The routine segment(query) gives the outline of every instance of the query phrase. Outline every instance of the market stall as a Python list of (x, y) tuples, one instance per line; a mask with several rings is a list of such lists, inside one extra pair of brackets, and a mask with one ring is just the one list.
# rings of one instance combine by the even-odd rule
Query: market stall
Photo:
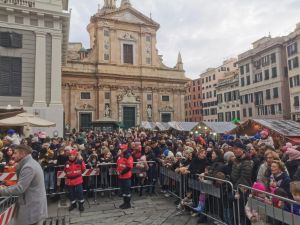
[(273, 138), (275, 147), (279, 147), (284, 145), (287, 142), (291, 142), (294, 144), (300, 144), (300, 123), (290, 120), (273, 120), (253, 119), (249, 119), (235, 128), (230, 131), (231, 134), (235, 134), (241, 136), (252, 136), (265, 129), (269, 130), (269, 132), (272, 137)]

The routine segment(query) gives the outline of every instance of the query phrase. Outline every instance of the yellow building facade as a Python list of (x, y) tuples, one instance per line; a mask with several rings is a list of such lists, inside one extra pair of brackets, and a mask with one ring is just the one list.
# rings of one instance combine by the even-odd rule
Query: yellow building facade
[(62, 72), (62, 88), (66, 128), (72, 128), (81, 129), (90, 128), (92, 121), (114, 121), (123, 123), (126, 128), (140, 125), (142, 121), (164, 122), (173, 121), (184, 121), (185, 113), (184, 107), (185, 83), (189, 80), (186, 78), (180, 53), (178, 55), (177, 63), (172, 69), (164, 65), (156, 47), (156, 34), (159, 28), (159, 24), (144, 15), (132, 7), (131, 3), (127, 0), (122, 0), (121, 5), (117, 7), (115, 1), (104, 0), (104, 5), (91, 19), (87, 27), (90, 37), (90, 49), (84, 49), (81, 43), (70, 43), (69, 46), (67, 63)]

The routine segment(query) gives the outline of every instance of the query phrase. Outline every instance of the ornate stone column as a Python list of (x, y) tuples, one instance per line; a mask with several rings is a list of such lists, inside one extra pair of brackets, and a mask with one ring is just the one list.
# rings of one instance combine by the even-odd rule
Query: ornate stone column
[(35, 32), (36, 36), (36, 46), (35, 67), (35, 81), (34, 96), (34, 100), (33, 107), (46, 107), (46, 55), (46, 33), (42, 31), (37, 31)]

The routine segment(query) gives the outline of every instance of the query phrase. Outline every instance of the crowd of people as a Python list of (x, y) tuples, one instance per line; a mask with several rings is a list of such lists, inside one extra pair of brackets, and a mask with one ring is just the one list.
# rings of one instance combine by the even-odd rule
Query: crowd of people
[[(7, 172), (14, 171), (13, 146), (21, 144), (28, 145), (33, 149), (32, 157), (39, 162), (44, 172), (46, 191), (51, 194), (62, 191), (63, 185), (62, 180), (56, 178), (56, 173), (59, 167), (63, 170), (71, 156), (76, 154), (77, 158), (86, 164), (86, 168), (99, 168), (99, 165), (106, 163), (116, 163), (123, 146), (126, 145), (126, 150), (132, 157), (139, 171), (138, 175), (134, 178), (133, 184), (141, 186), (149, 184), (151, 188), (140, 188), (139, 192), (141, 196), (144, 190), (154, 194), (160, 167), (166, 167), (181, 175), (196, 176), (201, 180), (204, 176), (215, 177), (222, 180), (227, 180), (233, 184), (235, 190), (240, 185), (252, 187), (256, 190), (267, 192), (294, 200), (299, 203), (292, 206), (276, 204), (280, 207), (300, 216), (300, 147), (287, 143), (278, 148), (274, 147), (273, 140), (268, 130), (263, 130), (252, 137), (238, 138), (228, 135), (223, 135), (218, 142), (208, 136), (176, 135), (166, 132), (139, 131), (135, 129), (120, 132), (80, 131), (74, 131), (66, 138), (49, 138), (45, 132), (39, 132), (28, 138), (22, 138), (14, 130), (10, 129), (2, 137), (0, 143), (0, 169)], [(245, 202), (241, 209), (245, 214), (245, 224), (255, 224), (259, 219), (258, 214), (252, 211), (247, 203), (247, 199), (243, 199), (243, 190), (238, 190), (234, 199)], [(190, 206), (193, 211), (200, 212), (205, 209), (205, 195), (200, 194), (199, 201), (190, 196), (192, 200)], [(99, 177), (101, 185), (107, 183), (108, 172), (101, 168)], [(89, 188), (95, 188), (95, 182), (91, 179), (85, 179), (85, 185)], [(162, 192), (168, 197), (168, 183), (161, 183)], [(230, 215), (223, 214), (222, 219), (228, 224), (232, 224)], [(14, 183), (6, 183), (3, 185), (14, 185)]]

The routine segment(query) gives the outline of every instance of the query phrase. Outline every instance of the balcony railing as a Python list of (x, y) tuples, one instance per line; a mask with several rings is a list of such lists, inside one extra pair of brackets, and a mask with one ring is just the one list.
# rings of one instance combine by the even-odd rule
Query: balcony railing
[(13, 5), (23, 6), (26, 7), (35, 8), (35, 1), (31, 0), (0, 0), (0, 3), (8, 4)]

